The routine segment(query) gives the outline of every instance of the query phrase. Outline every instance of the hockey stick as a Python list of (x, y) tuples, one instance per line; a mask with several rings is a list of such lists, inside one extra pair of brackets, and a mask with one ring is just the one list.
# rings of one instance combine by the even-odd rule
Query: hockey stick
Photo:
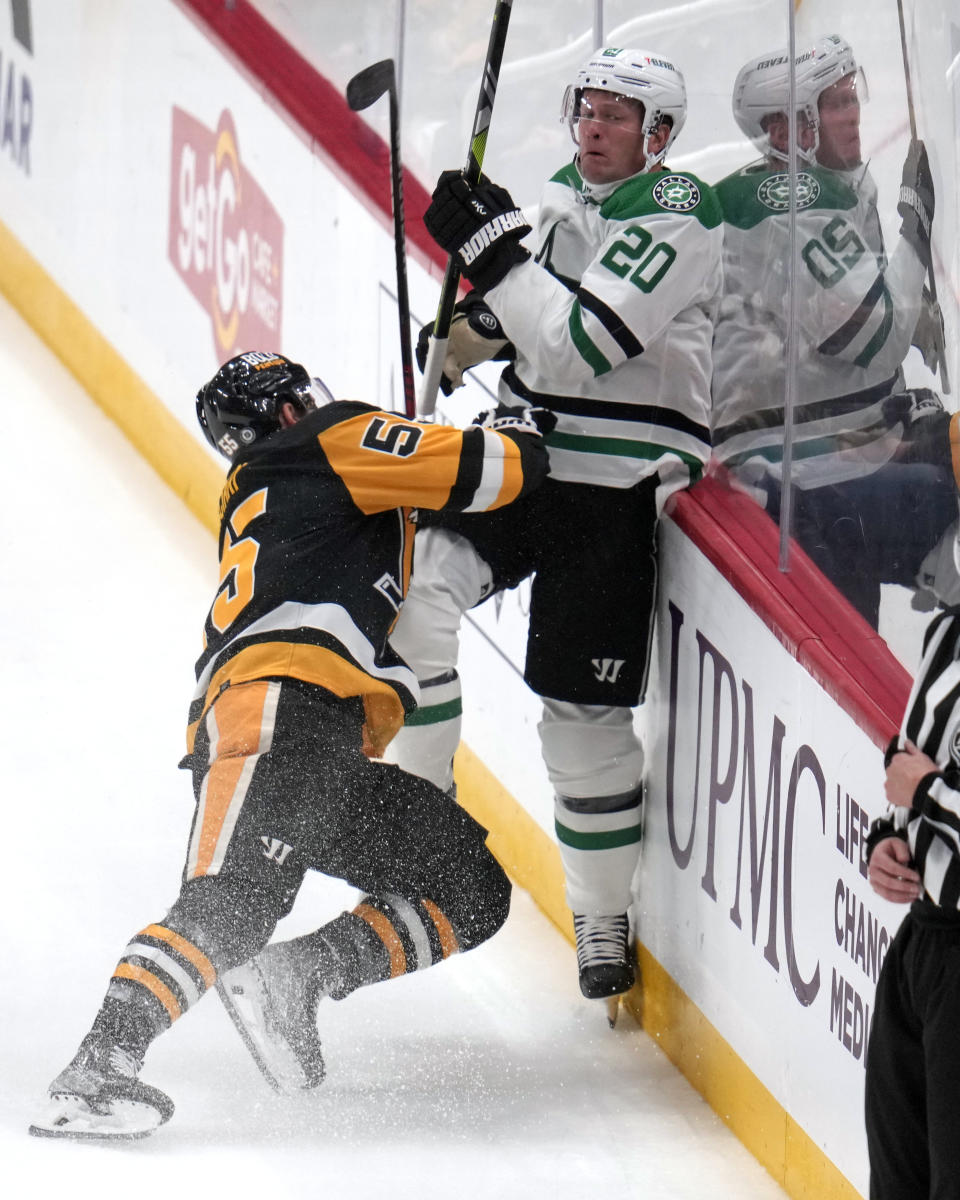
[[(897, 0), (897, 5), (903, 66), (910, 132), (912, 141), (917, 139), (917, 128), (906, 39), (903, 5), (903, 0)], [(938, 300), (935, 275), (931, 255), (931, 260), (928, 270), (929, 293), (934, 323), (943, 331), (943, 319)], [(945, 353), (944, 339), (941, 332), (939, 355), (939, 365), (942, 387), (945, 394), (950, 394), (951, 391)]]
[(346, 87), (346, 100), (352, 111), (360, 111), (370, 106), (386, 92), (389, 96), (391, 195), (393, 213), (402, 376), (405, 414), (409, 418), (415, 416), (415, 395), (410, 330), (410, 309), (407, 283), (402, 175), (400, 148), (399, 108), (394, 59), (385, 59), (366, 68), (351, 78)]
[[(488, 45), (467, 159), (463, 173), (467, 181), (474, 184), (479, 181), (506, 40), (512, 0), (497, 0)], [(427, 417), (433, 414), (442, 373), (459, 281), (459, 270), (455, 258), (451, 254), (445, 271), (437, 313), (429, 340), (427, 357), (418, 400), (418, 415)]]

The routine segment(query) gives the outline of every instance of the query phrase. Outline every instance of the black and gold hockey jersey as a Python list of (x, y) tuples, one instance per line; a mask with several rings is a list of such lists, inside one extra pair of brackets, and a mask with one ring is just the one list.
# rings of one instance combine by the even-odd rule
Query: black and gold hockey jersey
[(537, 484), (547, 472), (547, 456), (538, 437), (471, 426), (465, 429), (415, 422), (355, 401), (338, 401), (310, 413), (292, 427), (255, 442), (231, 467), (220, 501), (220, 581), (205, 624), (204, 650), (196, 665), (197, 686), (189, 716), (188, 749), (192, 754), (196, 728), (207, 708), (226, 686), (258, 679), (294, 679), (320, 686), (341, 697), (363, 698), (368, 752), (379, 754), (418, 699), (415, 676), (386, 641), (406, 592), (412, 560), (413, 537), (412, 508), (481, 512), (508, 504)]

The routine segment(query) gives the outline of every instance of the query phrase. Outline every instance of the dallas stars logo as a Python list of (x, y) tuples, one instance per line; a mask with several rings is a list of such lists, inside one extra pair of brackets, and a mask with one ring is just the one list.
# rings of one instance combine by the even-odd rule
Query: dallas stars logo
[(652, 194), (656, 203), (666, 210), (679, 212), (688, 211), (696, 206), (701, 198), (699, 190), (690, 178), (677, 175), (668, 175), (659, 181), (654, 188)]
[[(760, 185), (757, 192), (757, 199), (766, 207), (773, 211), (780, 212), (788, 210), (790, 205), (789, 174), (781, 173), (766, 178)], [(806, 208), (814, 204), (820, 195), (821, 188), (816, 178), (808, 173), (799, 172), (796, 181), (796, 205), (798, 210)]]

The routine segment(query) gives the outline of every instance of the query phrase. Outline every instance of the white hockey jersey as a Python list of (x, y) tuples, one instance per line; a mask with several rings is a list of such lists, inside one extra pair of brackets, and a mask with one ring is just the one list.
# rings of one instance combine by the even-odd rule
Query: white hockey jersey
[[(891, 458), (901, 441), (902, 427), (884, 418), (883, 400), (904, 387), (901, 365), (909, 349), (920, 309), (924, 269), (913, 248), (902, 238), (887, 263), (877, 211), (875, 185), (865, 166), (851, 172), (836, 172), (813, 166), (798, 173), (795, 251), (797, 372), (794, 394), (792, 480), (805, 488), (869, 475)], [(724, 212), (724, 291), (714, 341), (714, 444), (716, 455), (747, 484), (758, 481), (766, 471), (780, 479), (785, 431), (790, 234), (788, 175), (757, 163), (728, 177), (715, 186)]]
[(552, 476), (562, 481), (626, 488), (659, 471), (659, 499), (699, 478), (709, 454), (709, 395), (712, 329), (721, 288), (721, 215), (713, 190), (692, 175), (665, 171), (635, 176), (613, 187), (590, 189), (572, 163), (557, 173), (545, 188), (539, 215), (537, 257), (514, 268), (485, 298), (517, 349), (516, 359), (501, 376), (500, 398), (503, 403), (529, 402), (555, 411), (558, 424), (547, 440)]

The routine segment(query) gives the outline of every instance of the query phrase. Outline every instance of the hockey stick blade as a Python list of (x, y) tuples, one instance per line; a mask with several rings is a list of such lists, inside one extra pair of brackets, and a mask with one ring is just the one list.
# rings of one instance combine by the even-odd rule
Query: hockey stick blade
[(366, 109), (385, 94), (389, 94), (390, 122), (390, 175), (396, 263), (398, 314), (400, 331), (402, 378), (405, 415), (414, 417), (416, 407), (413, 377), (413, 358), (410, 340), (410, 315), (407, 283), (403, 199), (402, 165), (400, 157), (400, 125), (399, 100), (394, 60), (389, 58), (373, 64), (358, 73), (348, 82), (345, 93), (348, 105), (353, 112)]
[(346, 100), (351, 110), (360, 111), (370, 106), (384, 94), (395, 89), (395, 71), (393, 59), (389, 58), (368, 66), (351, 78), (346, 87)]

